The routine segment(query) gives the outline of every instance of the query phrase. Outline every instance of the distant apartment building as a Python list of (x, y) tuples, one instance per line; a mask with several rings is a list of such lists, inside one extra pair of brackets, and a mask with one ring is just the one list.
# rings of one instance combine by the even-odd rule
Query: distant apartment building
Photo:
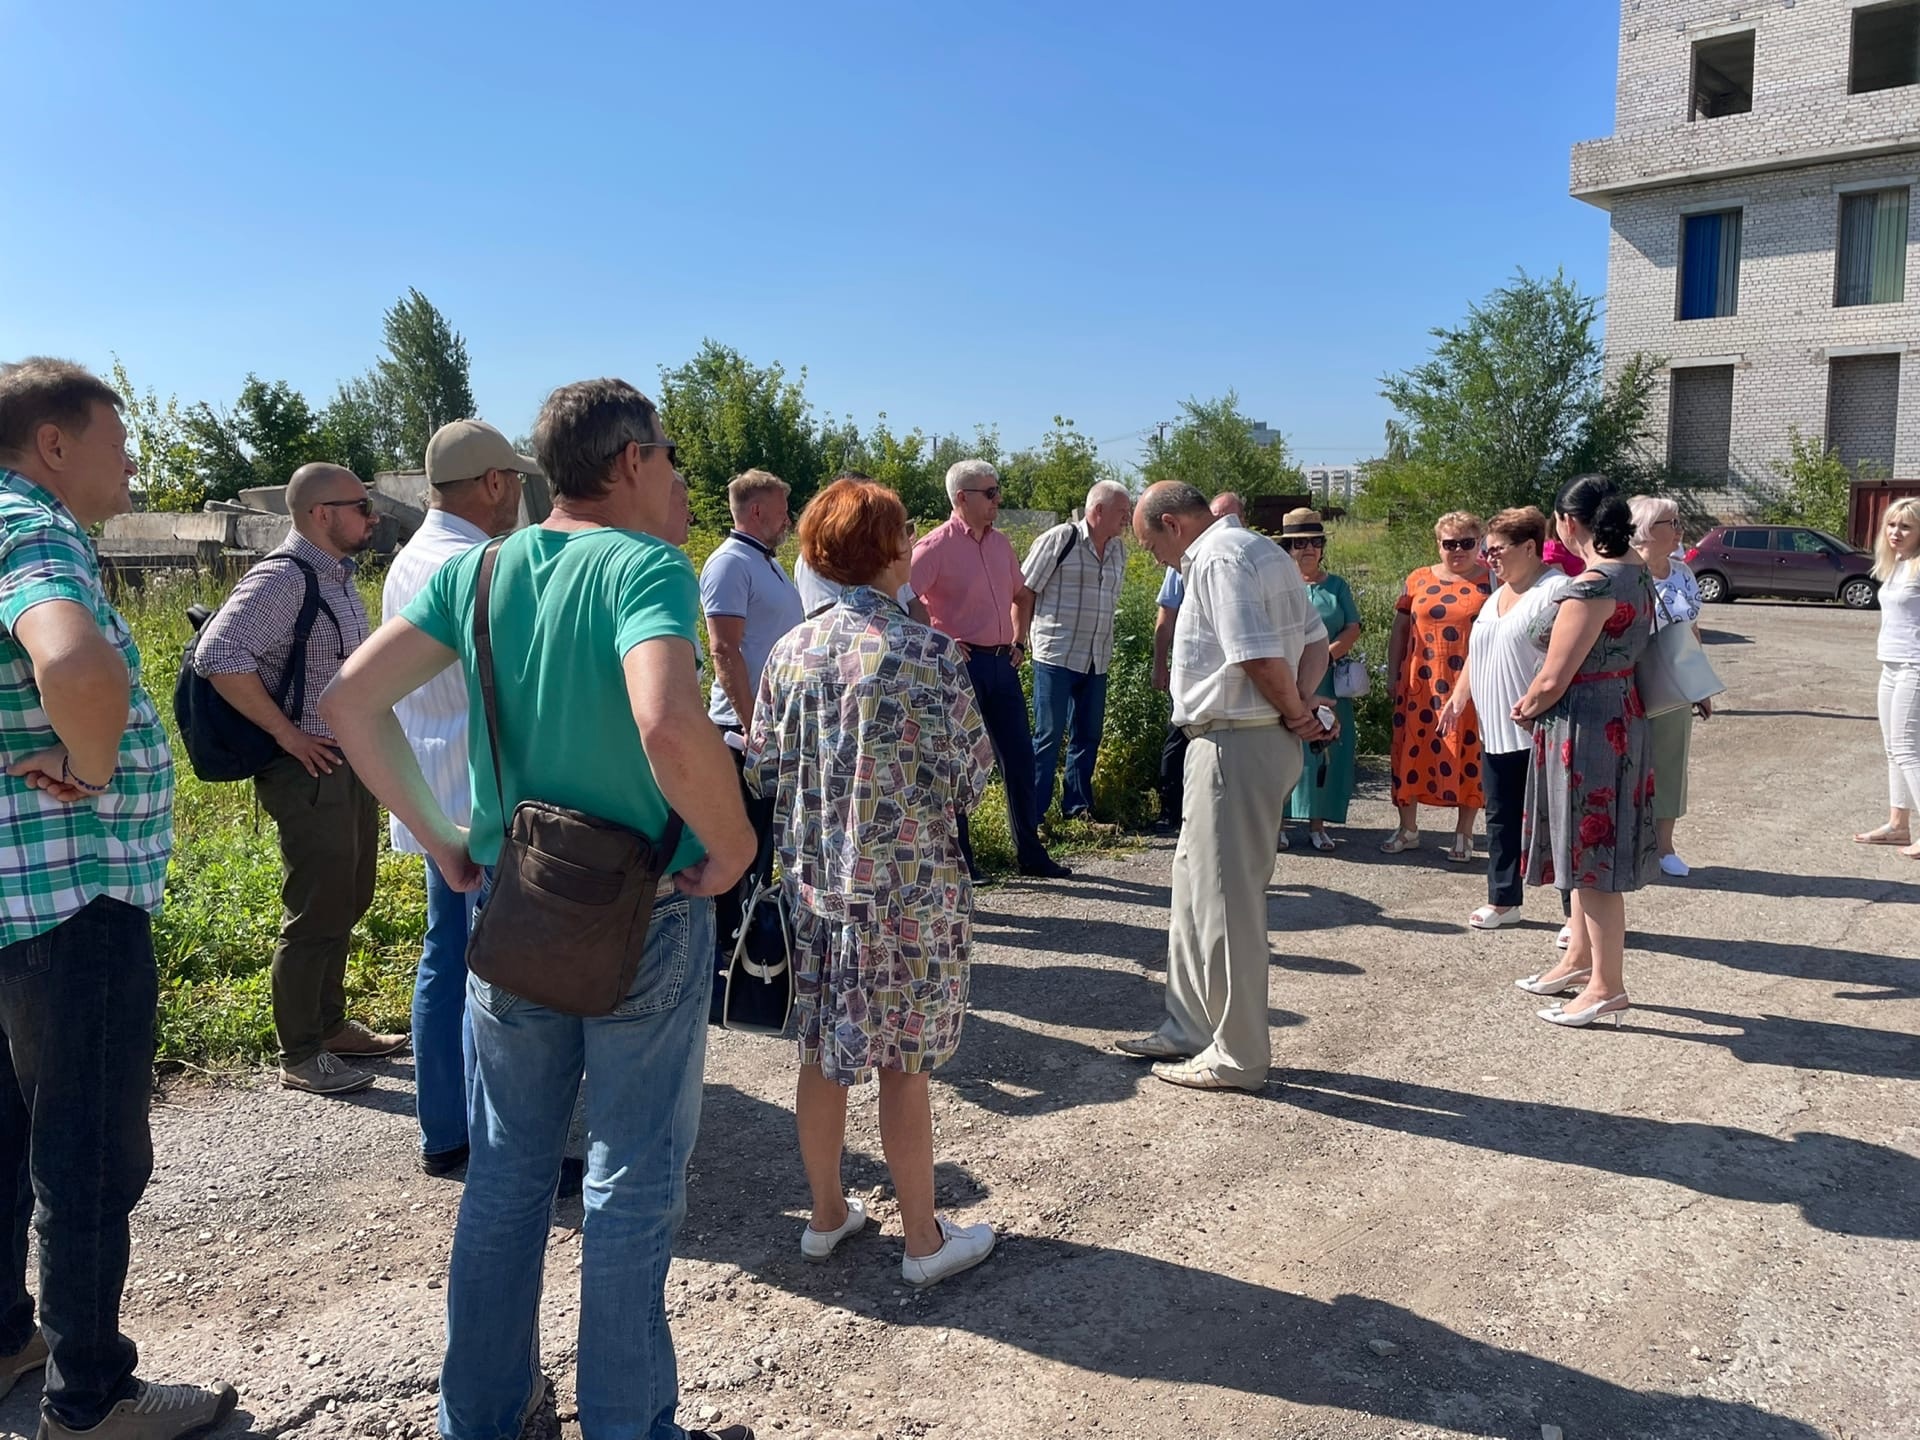
[(1623, 0), (1615, 135), (1574, 147), (1571, 193), (1611, 213), (1606, 348), (1610, 375), (1638, 351), (1666, 357), (1650, 416), (1657, 458), (1702, 483), (1706, 509), (1738, 515), (1777, 484), (1772, 464), (1787, 455), (1791, 428), (1836, 446), (1849, 465), (1871, 464), (1895, 476), (1920, 476), (1920, 277), (1912, 273), (1920, 232), (1920, 0)]
[(1323, 505), (1350, 505), (1364, 484), (1360, 464), (1342, 465), (1304, 465), (1302, 469), (1313, 497)]

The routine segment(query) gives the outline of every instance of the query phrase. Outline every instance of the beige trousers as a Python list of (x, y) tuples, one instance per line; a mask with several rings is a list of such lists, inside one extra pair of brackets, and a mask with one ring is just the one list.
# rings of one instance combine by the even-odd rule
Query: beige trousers
[(1189, 744), (1184, 771), (1184, 820), (1173, 862), (1166, 1003), (1168, 1015), (1160, 1035), (1239, 1085), (1255, 1090), (1265, 1085), (1271, 1056), (1268, 1016), (1269, 947), (1266, 897), (1286, 802), (1303, 772), (1303, 744), (1282, 726), (1209, 732)]

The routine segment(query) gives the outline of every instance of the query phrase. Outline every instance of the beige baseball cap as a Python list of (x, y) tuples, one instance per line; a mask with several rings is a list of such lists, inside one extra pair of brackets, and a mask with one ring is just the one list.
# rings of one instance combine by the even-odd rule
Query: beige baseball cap
[(433, 435), (426, 450), (425, 467), (429, 485), (440, 486), (476, 478), (494, 469), (530, 474), (542, 474), (537, 461), (532, 457), (516, 452), (507, 438), (495, 427), (476, 419), (462, 419), (445, 424)]

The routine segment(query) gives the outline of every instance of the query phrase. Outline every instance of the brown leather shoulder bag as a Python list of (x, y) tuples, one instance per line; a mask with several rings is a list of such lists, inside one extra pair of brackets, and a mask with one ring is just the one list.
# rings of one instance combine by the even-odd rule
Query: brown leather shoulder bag
[[(534, 1004), (581, 1017), (611, 1014), (632, 988), (643, 953), (657, 894), (667, 888), (666, 872), (683, 833), (682, 818), (670, 809), (658, 844), (630, 828), (572, 809), (528, 798), (514, 807), (484, 906), (477, 912), (466, 959), (473, 974)], [(502, 537), (490, 541), (480, 564), (474, 605), (473, 640), (500, 810), (505, 813), (494, 668), (490, 640), (490, 597)]]

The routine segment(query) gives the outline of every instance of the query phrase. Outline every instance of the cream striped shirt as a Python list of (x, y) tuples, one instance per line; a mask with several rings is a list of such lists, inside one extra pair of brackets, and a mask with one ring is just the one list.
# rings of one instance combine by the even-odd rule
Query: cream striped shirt
[[(470, 821), (472, 805), (468, 758), (469, 693), (464, 667), (456, 663), (395, 705), (395, 712), (438, 804), (450, 820), (465, 827)], [(396, 617), (420, 593), (444, 564), (490, 538), (478, 526), (440, 510), (430, 510), (418, 533), (395, 555), (383, 588), (383, 617)], [(423, 854), (425, 849), (396, 818), (389, 817), (392, 848), (403, 853)]]

